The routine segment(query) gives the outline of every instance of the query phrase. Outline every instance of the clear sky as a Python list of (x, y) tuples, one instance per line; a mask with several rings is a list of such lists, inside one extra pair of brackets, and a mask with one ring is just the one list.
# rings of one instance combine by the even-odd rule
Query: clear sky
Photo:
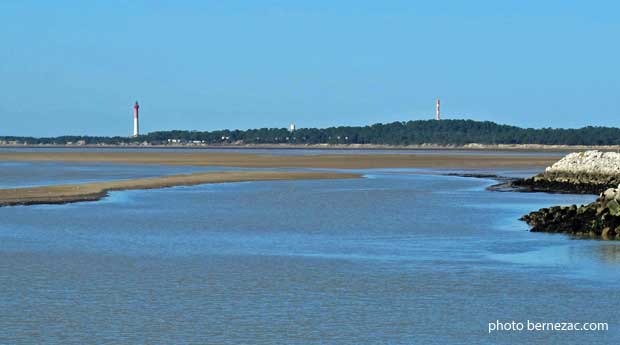
[(467, 118), (532, 127), (578, 127), (588, 125), (620, 126), (620, 6), (617, 1), (512, 1), (383, 1), (347, 0), (267, 1), (156, 1), (49, 1), (5, 0), (0, 2), (0, 135), (48, 136), (66, 134), (105, 135), (131, 135), (133, 103), (137, 99), (141, 105), (141, 128), (143, 132), (174, 129), (212, 130), (226, 128), (284, 127), (294, 121), (298, 127), (322, 127), (336, 125), (358, 125), (433, 117), (435, 99), (441, 96), (444, 118)]

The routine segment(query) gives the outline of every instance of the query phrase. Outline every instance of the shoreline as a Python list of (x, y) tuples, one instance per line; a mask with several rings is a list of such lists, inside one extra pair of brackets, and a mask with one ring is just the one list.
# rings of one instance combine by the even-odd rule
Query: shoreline
[(206, 166), (256, 168), (314, 168), (337, 169), (411, 168), (539, 168), (543, 168), (557, 161), (558, 157), (523, 153), (507, 155), (495, 154), (483, 155), (469, 154), (329, 154), (307, 155), (275, 155), (252, 153), (224, 152), (142, 152), (136, 151), (124, 152), (16, 152), (0, 152), (0, 161), (82, 162), (98, 163), (147, 164), (182, 166)]
[(591, 146), (583, 145), (554, 145), (532, 144), (479, 144), (473, 143), (462, 145), (438, 145), (432, 144), (410, 145), (357, 144), (235, 144), (211, 145), (187, 144), (147, 145), (136, 143), (123, 145), (89, 144), (80, 145), (52, 144), (1, 144), (0, 148), (23, 149), (41, 148), (96, 149), (137, 149), (180, 149), (203, 150), (229, 150), (245, 149), (249, 150), (264, 149), (307, 150), (349, 150), (353, 151), (360, 150), (425, 150), (448, 151), (504, 151), (527, 152), (538, 151), (559, 153), (590, 150), (613, 151), (620, 151), (620, 145), (595, 145)]
[(520, 179), (518, 178), (502, 176), (494, 174), (476, 173), (448, 173), (446, 174), (441, 174), (444, 176), (450, 176), (467, 178), (484, 179), (490, 179), (495, 181), (496, 183), (485, 188), (485, 190), (489, 191), (504, 192), (528, 192), (527, 190), (519, 188), (514, 188), (516, 187), (512, 184), (516, 181)]
[[(344, 154), (294, 155), (271, 155), (267, 154), (227, 152), (120, 152), (0, 152), (0, 162), (52, 162), (97, 163), (152, 165), (233, 167), (273, 169), (278, 168), (353, 169), (402, 168), (472, 168), (541, 168), (555, 161), (556, 157), (521, 154), (508, 155), (426, 154)], [(73, 202), (98, 200), (106, 196), (109, 191), (162, 188), (175, 186), (211, 183), (271, 180), (357, 178), (361, 177), (360, 173), (333, 172), (227, 171), (164, 176), (151, 178), (90, 183), (58, 185), (0, 190), (0, 206), (43, 204), (60, 204)]]
[(4, 189), (0, 189), (0, 207), (9, 206), (45, 204), (62, 204), (89, 201), (97, 201), (107, 196), (109, 192), (114, 191), (156, 189), (180, 186), (187, 186), (203, 184), (239, 182), (289, 180), (341, 179), (354, 178), (362, 178), (361, 174), (325, 172), (286, 172), (266, 171), (264, 172), (218, 172), (198, 173), (182, 175), (172, 175), (157, 177), (126, 180), (44, 186)]
[(620, 154), (614, 152), (586, 151), (588, 152), (572, 153), (567, 155), (546, 169), (541, 173), (532, 177), (512, 182), (513, 186), (526, 188), (530, 191), (537, 191), (582, 194), (593, 194), (599, 196), (594, 202), (584, 205), (559, 206), (547, 207), (528, 213), (520, 218), (530, 226), (532, 232), (566, 233), (572, 235), (586, 235), (591, 238), (597, 236), (605, 240), (613, 239), (620, 240), (620, 190), (618, 186), (620, 179)]
[(609, 188), (617, 187), (620, 183), (620, 154), (615, 152), (604, 152), (594, 150), (569, 154), (537, 175), (514, 182), (513, 186), (526, 188), (532, 191), (551, 191), (563, 193), (586, 194), (598, 194)]

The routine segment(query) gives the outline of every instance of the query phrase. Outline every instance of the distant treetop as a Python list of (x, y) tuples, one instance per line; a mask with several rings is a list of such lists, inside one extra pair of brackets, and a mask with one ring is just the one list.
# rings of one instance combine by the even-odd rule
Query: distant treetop
[[(416, 120), (418, 121), (397, 122), (364, 126), (347, 126), (323, 128), (296, 128), (293, 133), (287, 128), (268, 128), (240, 130), (193, 131), (183, 130), (159, 131), (139, 136), (137, 140), (157, 144), (167, 144), (173, 139), (175, 143), (184, 142), (199, 142), (205, 144), (279, 144), (285, 143), (294, 144), (369, 144), (392, 145), (419, 145), (424, 144), (447, 145), (463, 145), (472, 143), (485, 144), (533, 144), (556, 145), (620, 145), (620, 128), (587, 126), (577, 129), (523, 128), (486, 121), (460, 120)], [(118, 144), (136, 140), (123, 137), (62, 136), (53, 138), (7, 137), (0, 137), (1, 141), (17, 141), (30, 144), (61, 144), (83, 140), (89, 144)]]

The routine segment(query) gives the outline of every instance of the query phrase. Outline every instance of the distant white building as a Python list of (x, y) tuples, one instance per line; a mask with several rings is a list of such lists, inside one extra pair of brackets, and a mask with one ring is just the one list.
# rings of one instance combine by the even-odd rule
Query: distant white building
[(296, 129), (296, 125), (293, 123), (291, 123), (289, 127), (289, 131), (292, 132), (294, 132)]

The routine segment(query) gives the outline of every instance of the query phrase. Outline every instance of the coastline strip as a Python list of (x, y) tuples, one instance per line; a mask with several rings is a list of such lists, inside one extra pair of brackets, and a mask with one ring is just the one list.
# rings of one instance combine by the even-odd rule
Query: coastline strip
[(289, 155), (283, 156), (225, 152), (44, 152), (0, 152), (0, 161), (32, 161), (65, 162), (109, 163), (132, 164), (148, 164), (198, 166), (213, 166), (259, 168), (313, 168), (346, 169), (399, 168), (504, 168), (517, 167), (542, 168), (556, 162), (559, 157), (523, 153), (507, 155), (495, 154), (489, 155), (447, 154), (330, 154), (308, 155)]
[(0, 207), (7, 206), (43, 204), (60, 204), (87, 201), (95, 201), (107, 196), (107, 192), (114, 191), (163, 188), (177, 186), (184, 186), (214, 183), (283, 180), (337, 179), (360, 178), (361, 174), (351, 174), (328, 172), (279, 172), (275, 171), (255, 172), (214, 172), (161, 176), (161, 177), (74, 184), (57, 185), (7, 189), (0, 189)]

